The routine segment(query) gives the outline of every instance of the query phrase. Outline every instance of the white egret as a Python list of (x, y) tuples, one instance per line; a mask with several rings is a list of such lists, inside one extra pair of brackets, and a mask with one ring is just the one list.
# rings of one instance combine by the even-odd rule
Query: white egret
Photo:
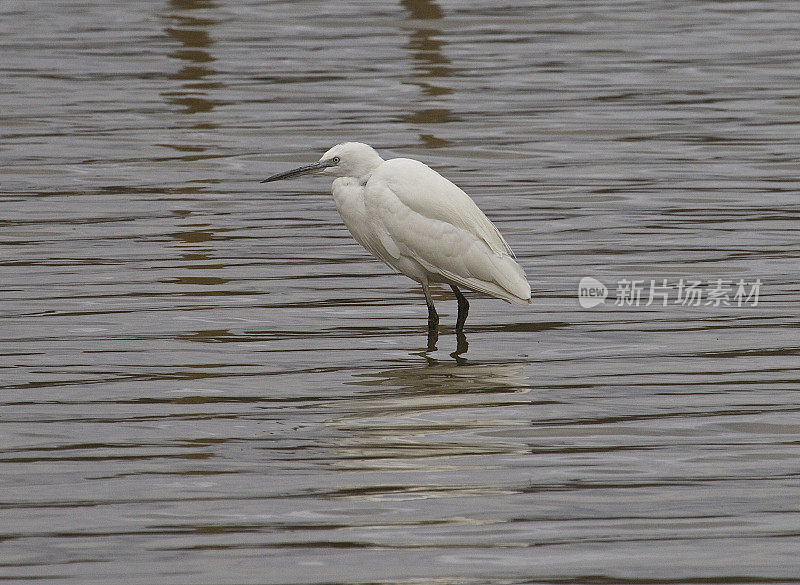
[(512, 257), (513, 253), (497, 229), (463, 190), (421, 162), (405, 158), (383, 160), (373, 148), (363, 143), (349, 142), (333, 146), (317, 162), (270, 176), (263, 183), (315, 173), (333, 176), (332, 193), (338, 212), (355, 240), (384, 263), (421, 284), (428, 308), (428, 327), (434, 331), (439, 321), (429, 288), (432, 283), (442, 283), (451, 286), (458, 302), (457, 331), (462, 331), (470, 305), (458, 287), (486, 294), (512, 303), (527, 304), (531, 302), (531, 289), (523, 270)]

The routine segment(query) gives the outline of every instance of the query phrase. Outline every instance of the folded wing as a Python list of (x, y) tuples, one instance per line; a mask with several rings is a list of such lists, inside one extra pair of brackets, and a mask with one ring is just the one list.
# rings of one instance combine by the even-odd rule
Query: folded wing
[(443, 280), (508, 301), (522, 304), (530, 302), (530, 288), (523, 270), (514, 260), (510, 249), (496, 228), (468, 196), (458, 187), (422, 163), (408, 159), (393, 159), (383, 163), (372, 175), (365, 187), (365, 201), (371, 216), (379, 219), (378, 236), (387, 252), (394, 257), (406, 256), (413, 259), (432, 275), (437, 275)]

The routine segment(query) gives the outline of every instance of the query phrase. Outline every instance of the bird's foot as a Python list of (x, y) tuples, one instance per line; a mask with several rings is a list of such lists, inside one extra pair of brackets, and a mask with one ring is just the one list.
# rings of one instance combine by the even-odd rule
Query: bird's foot
[(456, 330), (456, 336), (457, 346), (456, 350), (450, 354), (459, 363), (465, 363), (466, 361), (462, 356), (467, 353), (469, 345), (464, 334), (462, 330)]
[(437, 351), (438, 332), (438, 328), (434, 325), (433, 327), (429, 327), (427, 337), (427, 347), (426, 352), (432, 352)]

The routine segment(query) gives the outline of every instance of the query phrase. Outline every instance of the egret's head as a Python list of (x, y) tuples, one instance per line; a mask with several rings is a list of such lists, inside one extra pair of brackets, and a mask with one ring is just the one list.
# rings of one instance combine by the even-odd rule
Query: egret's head
[(317, 162), (271, 176), (262, 182), (267, 182), (291, 178), (307, 174), (318, 173), (338, 177), (353, 177), (360, 178), (372, 172), (383, 160), (371, 146), (353, 141), (336, 145), (326, 152)]
[(339, 177), (361, 177), (373, 171), (383, 160), (373, 148), (367, 144), (356, 142), (346, 142), (334, 146), (323, 155), (319, 162), (327, 161), (333, 164), (322, 171), (326, 174)]

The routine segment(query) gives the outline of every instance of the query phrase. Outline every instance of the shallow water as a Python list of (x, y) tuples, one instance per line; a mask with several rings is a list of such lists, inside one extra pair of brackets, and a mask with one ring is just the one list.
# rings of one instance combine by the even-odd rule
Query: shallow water
[[(78, 583), (439, 583), (800, 583), (800, 417), (798, 144), (800, 140), (800, 9), (794, 2), (399, 2), (238, 2), (177, 0), (139, 3), (67, 2), (1, 3), (0, 286), (0, 580)], [(443, 320), (435, 350), (427, 352), (425, 308), (420, 289), (372, 259), (353, 242), (336, 214), (324, 177), (260, 186), (260, 178), (308, 162), (342, 139), (369, 142), (384, 155), (421, 158), (464, 188), (503, 232), (530, 278), (535, 299), (531, 309), (473, 296), (465, 346), (454, 336), (455, 302), (445, 289), (435, 296)], [(606, 302), (588, 310), (579, 305), (578, 282), (589, 275), (609, 288)], [(678, 284), (700, 280), (701, 304), (678, 302)], [(720, 278), (731, 287), (726, 303), (707, 299)], [(758, 299), (734, 299), (739, 280), (749, 293), (759, 281)], [(625, 296), (624, 280), (642, 285), (640, 302)]]

